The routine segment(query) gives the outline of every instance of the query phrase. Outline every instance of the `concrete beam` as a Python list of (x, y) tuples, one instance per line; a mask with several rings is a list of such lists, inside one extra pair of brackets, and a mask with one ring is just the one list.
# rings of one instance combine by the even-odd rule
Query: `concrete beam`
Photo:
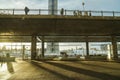
[[(80, 18), (76, 17), (67, 17), (52, 16), (44, 17), (40, 16), (42, 17), (34, 16), (18, 16), (13, 17), (9, 16), (7, 17), (0, 17), (0, 35), (6, 35), (6, 33), (12, 33), (15, 35), (19, 34), (20, 35), (33, 35), (31, 34), (44, 35), (44, 36), (47, 35), (79, 35), (87, 36), (94, 35), (109, 35), (113, 34), (116, 35), (120, 35), (120, 19), (112, 18), (98, 18), (100, 17), (93, 18), (89, 17), (85, 18), (81, 17)], [(11, 35), (13, 34), (9, 34)]]

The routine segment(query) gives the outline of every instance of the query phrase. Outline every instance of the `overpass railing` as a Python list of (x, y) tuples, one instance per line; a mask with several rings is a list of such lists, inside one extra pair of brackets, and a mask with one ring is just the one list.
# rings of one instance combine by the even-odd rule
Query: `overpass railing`
[[(116, 17), (120, 17), (120, 12), (116, 11), (94, 11), (88, 10), (84, 11), (80, 10), (64, 10), (62, 15), (61, 13), (61, 10), (56, 10), (52, 11), (47, 9), (30, 9), (30, 12), (29, 10), (28, 15), (52, 15), (49, 13), (54, 12), (55, 14), (54, 15), (70, 16), (107, 16)], [(25, 15), (25, 13), (24, 9), (0, 9), (0, 15)]]

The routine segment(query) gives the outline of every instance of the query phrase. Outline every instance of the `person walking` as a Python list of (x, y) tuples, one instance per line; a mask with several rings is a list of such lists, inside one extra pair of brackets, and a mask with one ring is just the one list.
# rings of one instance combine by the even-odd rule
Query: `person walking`
[(28, 7), (25, 7), (24, 10), (25, 11), (25, 15), (28, 15), (29, 9)]
[(62, 8), (60, 12), (63, 17), (64, 14), (64, 9)]

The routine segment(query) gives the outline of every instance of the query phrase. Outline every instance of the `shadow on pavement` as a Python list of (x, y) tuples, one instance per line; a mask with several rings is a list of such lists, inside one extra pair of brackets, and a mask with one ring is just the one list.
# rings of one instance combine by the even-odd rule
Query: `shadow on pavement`
[[(89, 64), (82, 62), (78, 61), (80, 62), (75, 61), (75, 62), (72, 63), (80, 64), (88, 66), (98, 67), (103, 68), (115, 70), (120, 70), (120, 68), (118, 69), (119, 68), (114, 68), (102, 65), (93, 64)], [(69, 60), (69, 62), (70, 62), (70, 61)]]
[(94, 77), (104, 80), (120, 80), (120, 77), (118, 76), (110, 75), (105, 73), (93, 71), (92, 70), (88, 70), (84, 69), (71, 66), (60, 63), (52, 62), (44, 62), (58, 67), (59, 67), (67, 70), (75, 72), (86, 75), (93, 77)]
[[(49, 69), (49, 67), (47, 68), (44, 67), (39, 64), (39, 63), (33, 61), (30, 63), (34, 64), (40, 68), (46, 70), (46, 71), (51, 73), (57, 76), (59, 79), (64, 80), (77, 80), (73, 78), (71, 78), (69, 77), (59, 73), (55, 71)], [(46, 75), (46, 77), (47, 77), (47, 76)]]

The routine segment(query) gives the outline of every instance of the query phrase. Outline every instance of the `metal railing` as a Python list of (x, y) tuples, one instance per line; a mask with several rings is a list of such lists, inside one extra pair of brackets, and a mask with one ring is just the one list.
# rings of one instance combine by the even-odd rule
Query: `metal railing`
[[(120, 12), (114, 11), (93, 11), (87, 10), (89, 11), (85, 10), (87, 11), (77, 10), (64, 10), (62, 15), (61, 13), (61, 10), (56, 10), (52, 11), (47, 9), (30, 9), (30, 12), (29, 10), (28, 15), (51, 15), (50, 12), (55, 12), (55, 15), (70, 16), (100, 16), (104, 17), (105, 16), (116, 17), (120, 17)], [(0, 9), (0, 15), (25, 15), (25, 13), (24, 9)]]

